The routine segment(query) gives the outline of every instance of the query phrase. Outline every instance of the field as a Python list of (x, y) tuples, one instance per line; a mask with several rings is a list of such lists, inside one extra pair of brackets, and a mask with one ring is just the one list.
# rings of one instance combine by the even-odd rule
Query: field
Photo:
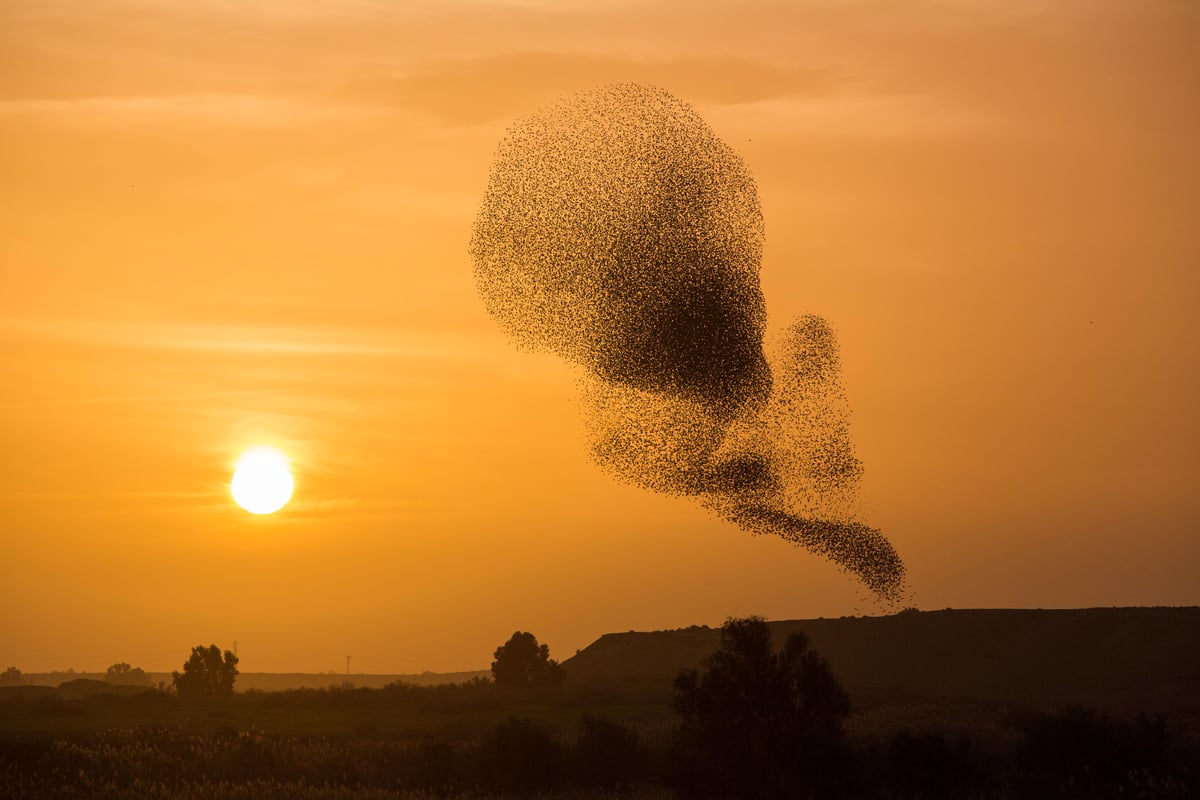
[[(695, 627), (684, 631), (606, 636), (567, 664), (569, 679), (557, 687), (503, 687), (484, 679), (424, 686), (401, 682), (374, 689), (337, 681), (322, 689), (243, 690), (226, 699), (191, 701), (167, 692), (76, 678), (58, 687), (22, 686), (0, 688), (0, 798), (308, 798), (547, 797), (580, 798), (701, 796), (682, 779), (670, 674), (678, 664), (693, 665), (716, 644), (716, 631)], [(1184, 657), (1162, 680), (1134, 691), (1122, 681), (1146, 681), (1129, 658), (1100, 669), (1092, 663), (1074, 694), (1057, 685), (1070, 659), (1055, 653), (1056, 666), (1025, 671), (1019, 685), (1025, 697), (995, 681), (994, 674), (963, 675), (942, 695), (920, 690), (846, 661), (859, 621), (845, 620), (829, 649), (840, 658), (853, 704), (835, 753), (814, 777), (812, 796), (880, 797), (1200, 797), (1200, 717), (1191, 701), (1200, 672), (1179, 643), (1195, 632), (1185, 626), (1180, 637), (1157, 635), (1159, 646)], [(1090, 659), (1086, 632), (1100, 618), (1084, 616), (1082, 626), (1063, 616), (1050, 620), (1060, 641), (1073, 642)], [(949, 661), (978, 662), (975, 653), (957, 656), (929, 638), (945, 617), (913, 618), (895, 624), (928, 627), (920, 644)], [(1129, 613), (1097, 641), (1128, 644)], [(982, 616), (973, 635), (996, 639)], [(963, 638), (963, 620), (951, 618), (951, 638)], [(913, 665), (901, 658), (889, 668), (908, 671)], [(973, 683), (994, 690), (963, 694)], [(1143, 651), (1143, 658), (1155, 664), (1159, 654)], [(1042, 675), (1045, 685), (1030, 684), (1030, 675)], [(870, 640), (888, 642), (877, 630)]]

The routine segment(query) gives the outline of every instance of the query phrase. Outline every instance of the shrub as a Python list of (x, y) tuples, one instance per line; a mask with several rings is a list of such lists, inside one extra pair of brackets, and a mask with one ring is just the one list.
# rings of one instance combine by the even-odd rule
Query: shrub
[(587, 716), (582, 717), (576, 745), (576, 776), (581, 783), (608, 788), (630, 785), (645, 776), (646, 759), (637, 732), (603, 717)]
[(1151, 717), (1141, 714), (1129, 722), (1097, 713), (1094, 709), (1070, 706), (1061, 710), (1031, 716), (1021, 726), (1023, 740), (1018, 753), (1018, 761), (1022, 774), (1034, 784), (1041, 786), (1069, 785), (1096, 796), (1114, 792), (1135, 774), (1152, 772), (1163, 766), (1167, 749), (1167, 734), (1165, 722), (1161, 717)]
[(526, 717), (509, 717), (498, 724), (494, 733), (486, 743), (483, 752), (483, 770), (486, 784), (491, 787), (523, 792), (551, 789), (559, 784), (562, 774), (562, 753), (559, 744), (543, 729)]
[(685, 798), (768, 798), (809, 796), (824, 793), (845, 760), (842, 723), (849, 710), (849, 700), (823, 658), (809, 648), (806, 636), (792, 633), (778, 653), (772, 650), (770, 630), (763, 618), (729, 619), (722, 628), (720, 647), (703, 662), (704, 671), (684, 670), (675, 680), (674, 709), (683, 717), (673, 740), (669, 780)]

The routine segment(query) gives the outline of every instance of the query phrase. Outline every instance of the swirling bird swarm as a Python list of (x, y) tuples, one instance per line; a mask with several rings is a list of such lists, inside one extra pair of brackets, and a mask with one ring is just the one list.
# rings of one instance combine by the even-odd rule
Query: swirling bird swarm
[(500, 144), (470, 243), (477, 285), (488, 312), (521, 347), (551, 352), (581, 367), (582, 405), (595, 461), (622, 478), (655, 491), (690, 496), (752, 533), (779, 535), (829, 559), (858, 577), (879, 599), (897, 602), (904, 586), (904, 563), (880, 532), (854, 519), (852, 508), (862, 466), (853, 453), (835, 333), (821, 317), (805, 316), (787, 330), (769, 360), (763, 342), (767, 316), (759, 279), (764, 230), (755, 181), (740, 156), (723, 143), (692, 108), (662, 89), (623, 83), (565, 97), (516, 124)]

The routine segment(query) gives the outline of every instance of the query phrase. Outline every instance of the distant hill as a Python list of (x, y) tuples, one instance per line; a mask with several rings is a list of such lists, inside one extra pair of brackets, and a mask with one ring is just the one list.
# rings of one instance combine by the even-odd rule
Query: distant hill
[[(900, 699), (974, 698), (993, 701), (1046, 704), (1080, 703), (1200, 713), (1200, 607), (1147, 607), (1068, 610), (979, 610), (907, 611), (888, 616), (770, 622), (777, 644), (795, 630), (805, 633), (858, 703)], [(667, 631), (606, 634), (565, 663), (570, 684), (659, 686), (666, 690), (680, 669), (694, 667), (719, 644), (719, 630), (703, 627)]]
[(101, 695), (128, 697), (154, 691), (149, 686), (135, 686), (114, 684), (106, 681), (87, 678), (78, 678), (61, 683), (54, 687), (36, 684), (14, 685), (0, 687), (0, 701), (17, 700), (33, 700), (51, 698), (74, 700)]
[[(417, 685), (435, 685), (467, 682), (482, 676), (490, 677), (490, 671), (463, 671), (465, 672), (442, 673), (427, 672), (415, 674), (273, 673), (239, 673), (236, 682), (236, 690), (243, 691), (254, 689), (266, 691), (276, 691), (300, 688), (322, 688), (339, 685), (348, 681), (358, 688), (380, 688), (390, 683), (401, 682)], [(166, 675), (166, 681), (170, 682), (172, 676)]]
[[(432, 685), (467, 682), (481, 676), (490, 676), (490, 671), (466, 671), (453, 673), (385, 674), (305, 673), (282, 673), (240, 672), (236, 680), (235, 687), (237, 691), (257, 690), (274, 691), (303, 688), (325, 688), (331, 686), (339, 686), (348, 681), (358, 688), (378, 688), (397, 681), (417, 685)], [(76, 687), (68, 692), (90, 694), (108, 693), (123, 694), (135, 693), (140, 687), (119, 685), (106, 682), (104, 673), (29, 673), (24, 676), (26, 686), (67, 687), (69, 683)], [(147, 673), (146, 689), (161, 681), (169, 685), (173, 682), (171, 673)]]

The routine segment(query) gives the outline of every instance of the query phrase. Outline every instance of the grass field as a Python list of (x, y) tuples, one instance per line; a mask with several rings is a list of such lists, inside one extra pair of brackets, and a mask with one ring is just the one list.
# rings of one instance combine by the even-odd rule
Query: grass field
[[(236, 798), (613, 797), (669, 797), (665, 774), (676, 720), (665, 693), (623, 696), (614, 690), (568, 687), (520, 690), (475, 682), (437, 687), (391, 686), (384, 689), (338, 689), (239, 693), (226, 702), (191, 703), (158, 691), (63, 695), (10, 689), (0, 693), (0, 798)], [(1161, 738), (1145, 737), (1137, 717), (1099, 716), (1048, 731), (1042, 748), (1062, 749), (1071, 739), (1096, 738), (1096, 751), (1072, 753), (1062, 765), (1033, 765), (1027, 752), (1038, 725), (1057, 719), (1052, 713), (995, 703), (963, 700), (958, 702), (907, 701), (858, 707), (846, 721), (846, 737), (860, 780), (871, 779), (854, 797), (1030, 797), (1029, 769), (1040, 785), (1059, 787), (1052, 796), (1193, 797), (1200, 786), (1200, 748), (1194, 723), (1184, 718), (1146, 718), (1163, 725)], [(586, 741), (583, 718), (598, 717), (636, 736), (634, 747), (607, 752)], [(1098, 778), (1095, 771), (1101, 760), (1114, 766)], [(1150, 742), (1150, 753), (1137, 750), (1143, 738)]]
[[(0, 687), (0, 800), (55, 798), (315, 798), (656, 798), (677, 796), (680, 741), (674, 735), (680, 719), (672, 707), (671, 670), (662, 665), (697, 661), (715, 632), (698, 628), (685, 631), (608, 637), (567, 664), (580, 668), (562, 686), (504, 687), (484, 679), (437, 685), (394, 683), (375, 689), (339, 683), (320, 689), (239, 691), (229, 698), (193, 702), (169, 692), (78, 678), (56, 686)], [(1021, 677), (1028, 694), (991, 690), (1004, 663), (990, 663), (981, 675), (960, 675), (946, 692), (919, 691), (846, 660), (856, 649), (873, 659), (872, 644), (898, 635), (895, 631), (860, 641), (844, 625), (831, 648), (851, 676), (851, 709), (822, 784), (814, 783), (811, 796), (878, 798), (973, 797), (1200, 798), (1200, 715), (1191, 701), (1200, 671), (1192, 661), (1188, 629), (1156, 639), (1164, 649), (1185, 658), (1135, 693), (1128, 683), (1145, 681), (1132, 649), (1108, 666), (1090, 665), (1076, 692), (1056, 692), (1030, 682), (1040, 669), (1027, 669)], [(1126, 613), (1100, 644), (1081, 645), (1082, 652), (1139, 644)], [(928, 630), (913, 637), (929, 654), (956, 663), (980, 663), (977, 655), (955, 656)], [(1071, 669), (1070, 657), (1055, 653), (1040, 670), (1053, 684)], [(986, 622), (965, 639), (965, 647), (998, 635)], [(1056, 617), (1054, 624), (1061, 642), (1083, 637)], [(1011, 619), (999, 620), (1012, 636), (1039, 641)], [(899, 669), (913, 671), (919, 656), (905, 655)], [(1158, 663), (1163, 654), (1143, 651), (1146, 662)], [(1138, 708), (1139, 696), (1153, 699), (1150, 708)], [(960, 694), (974, 685), (986, 688), (972, 696)], [(688, 643), (673, 651), (672, 636)], [(910, 617), (902, 626), (927, 623)]]

